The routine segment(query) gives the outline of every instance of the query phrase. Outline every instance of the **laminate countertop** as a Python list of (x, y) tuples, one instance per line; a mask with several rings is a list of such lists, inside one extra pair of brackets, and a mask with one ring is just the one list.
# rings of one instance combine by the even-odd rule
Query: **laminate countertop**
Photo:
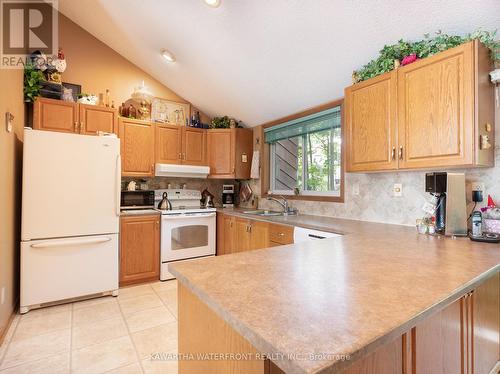
[[(421, 235), (412, 227), (321, 217), (316, 217), (316, 223), (307, 220), (307, 216), (259, 219), (280, 223), (302, 221), (313, 228), (322, 229), (329, 225), (331, 231), (343, 233), (340, 237), (245, 252), (170, 265), (169, 269), (179, 281), (210, 307), (219, 316), (243, 336), (260, 352), (275, 355), (270, 358), (286, 373), (337, 373), (382, 345), (398, 337), (427, 317), (440, 310), (470, 291), (500, 270), (500, 246), (496, 244), (477, 243), (465, 238), (451, 238)], [(349, 355), (349, 362), (336, 355)], [(326, 225), (321, 227), (315, 226), (319, 221)]]

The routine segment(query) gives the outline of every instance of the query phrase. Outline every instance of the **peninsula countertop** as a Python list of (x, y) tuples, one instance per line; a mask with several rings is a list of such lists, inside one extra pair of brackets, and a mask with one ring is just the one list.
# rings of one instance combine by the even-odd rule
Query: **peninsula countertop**
[[(337, 372), (404, 333), (424, 319), (462, 296), (500, 270), (500, 245), (473, 242), (466, 238), (451, 238), (421, 235), (412, 227), (322, 217), (318, 219), (334, 231), (345, 234), (340, 237), (276, 247), (181, 263), (172, 264), (169, 268), (179, 281), (210, 307), (220, 317), (251, 343), (260, 352), (285, 358), (272, 361), (287, 373), (300, 373)], [(263, 220), (282, 223), (285, 218), (259, 218)], [(350, 355), (349, 363), (334, 355)], [(308, 356), (313, 353), (318, 354), (314, 359)]]

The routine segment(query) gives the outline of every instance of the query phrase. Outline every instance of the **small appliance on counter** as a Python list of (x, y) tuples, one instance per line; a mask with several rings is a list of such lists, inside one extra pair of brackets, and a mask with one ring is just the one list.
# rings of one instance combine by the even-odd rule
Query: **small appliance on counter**
[(432, 173), (426, 173), (426, 192), (430, 193), (437, 198), (435, 215), (436, 217), (436, 232), (444, 234), (448, 236), (467, 236), (467, 220), (466, 203), (465, 180), (465, 173), (434, 172)]
[(235, 190), (234, 185), (223, 185), (222, 198), (222, 203), (224, 208), (230, 208), (234, 207), (234, 200)]
[(121, 210), (140, 209), (155, 209), (155, 190), (128, 190), (126, 191), (121, 191)]

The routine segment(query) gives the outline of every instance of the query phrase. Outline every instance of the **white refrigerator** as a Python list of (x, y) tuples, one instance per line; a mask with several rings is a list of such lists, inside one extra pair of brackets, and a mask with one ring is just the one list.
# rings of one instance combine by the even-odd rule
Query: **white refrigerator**
[(119, 229), (121, 177), (120, 142), (115, 136), (91, 136), (25, 129), (24, 134), (21, 232), (21, 273), (20, 312), (25, 313), (32, 309), (63, 300), (86, 296), (110, 293), (117, 295), (119, 272)]

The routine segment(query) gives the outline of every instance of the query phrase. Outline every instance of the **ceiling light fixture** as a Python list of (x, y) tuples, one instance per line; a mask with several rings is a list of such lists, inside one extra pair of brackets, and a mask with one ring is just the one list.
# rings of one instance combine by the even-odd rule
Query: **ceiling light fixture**
[(170, 63), (172, 63), (176, 61), (176, 59), (174, 55), (172, 53), (165, 49), (162, 49), (161, 51), (161, 55)]
[(220, 4), (220, 0), (204, 0), (205, 3), (210, 6), (214, 8), (218, 7)]

